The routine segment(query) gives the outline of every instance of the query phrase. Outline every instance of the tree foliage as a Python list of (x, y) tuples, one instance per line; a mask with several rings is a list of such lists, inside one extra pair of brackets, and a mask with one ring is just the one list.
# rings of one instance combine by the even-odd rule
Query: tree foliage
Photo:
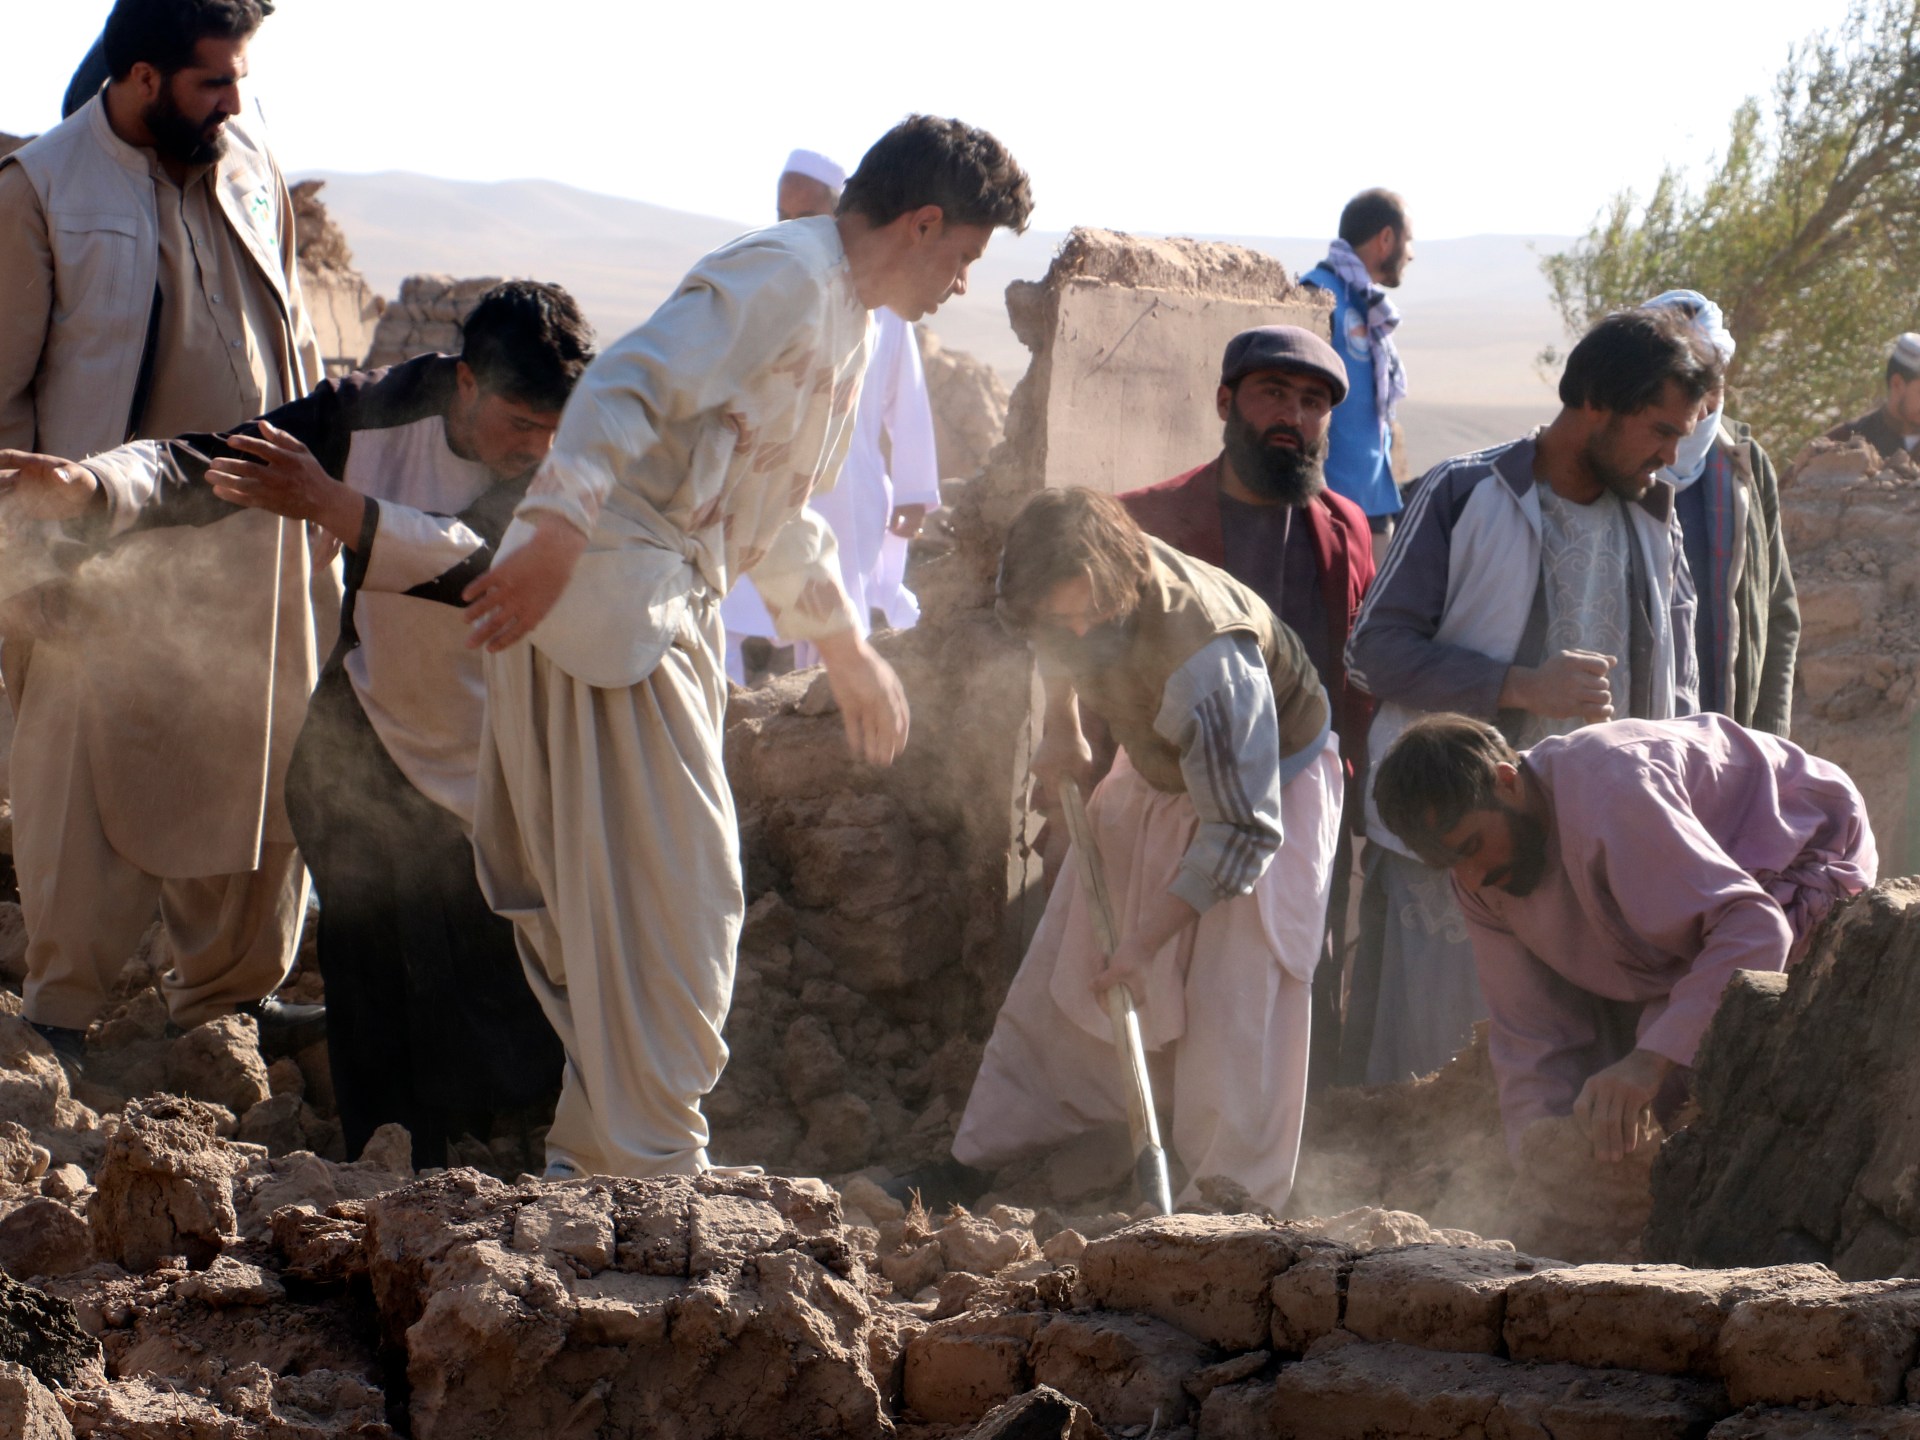
[(1795, 47), (1775, 83), (1770, 104), (1750, 98), (1734, 114), (1728, 146), (1697, 186), (1670, 166), (1644, 202), (1631, 190), (1617, 194), (1574, 248), (1541, 261), (1560, 315), (1575, 336), (1606, 313), (1676, 287), (1696, 289), (1721, 305), (1738, 346), (1729, 381), (1728, 413), (1751, 422), (1765, 444), (1790, 454), (1813, 434), (1876, 403), (1892, 337), (1920, 326), (1920, 0), (1855, 0), (1844, 23)]

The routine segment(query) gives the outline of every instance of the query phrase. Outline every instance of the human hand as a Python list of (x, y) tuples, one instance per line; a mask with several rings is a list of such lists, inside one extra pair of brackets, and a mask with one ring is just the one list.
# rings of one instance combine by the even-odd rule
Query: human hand
[(1508, 687), (1503, 689), (1501, 702), (1549, 718), (1575, 717), (1589, 723), (1613, 719), (1612, 692), (1607, 677), (1615, 662), (1612, 656), (1580, 650), (1561, 650), (1537, 667), (1517, 667), (1509, 671)]
[(890, 533), (910, 541), (921, 533), (929, 507), (923, 503), (895, 506), (889, 524)]
[(534, 516), (534, 533), (524, 546), (496, 563), (463, 590), (463, 599), (472, 610), (467, 646), (497, 653), (527, 636), (545, 617), (564, 592), (589, 537), (563, 517), (547, 512)]
[(223, 455), (210, 462), (205, 476), (218, 497), (230, 503), (263, 510), (291, 519), (316, 523), (346, 545), (357, 543), (365, 512), (366, 499), (355, 490), (330, 476), (301, 440), (263, 420), (257, 423), (259, 436), (236, 434), (226, 437), (226, 444), (252, 459)]
[(1124, 985), (1137, 1004), (1146, 994), (1147, 977), (1164, 942), (1156, 944), (1136, 932), (1122, 938), (1092, 982), (1095, 994), (1104, 1006), (1108, 992), (1116, 985)]
[(893, 668), (854, 631), (849, 629), (816, 641), (832, 692), (840, 710), (853, 756), (875, 765), (890, 765), (906, 746), (911, 718), (904, 690)]
[(1635, 1049), (1621, 1060), (1590, 1077), (1576, 1099), (1572, 1113), (1577, 1124), (1585, 1131), (1595, 1159), (1613, 1162), (1621, 1160), (1657, 1133), (1650, 1106), (1675, 1062), (1645, 1049)]
[(66, 521), (84, 514), (100, 497), (100, 488), (94, 476), (83, 466), (54, 456), (14, 450), (0, 450), (0, 499), (10, 499), (12, 513), (23, 519), (34, 521)]
[(53, 639), (65, 629), (71, 616), (72, 604), (71, 582), (60, 577), (17, 593), (0, 602), (0, 639), (22, 642), (40, 642)]

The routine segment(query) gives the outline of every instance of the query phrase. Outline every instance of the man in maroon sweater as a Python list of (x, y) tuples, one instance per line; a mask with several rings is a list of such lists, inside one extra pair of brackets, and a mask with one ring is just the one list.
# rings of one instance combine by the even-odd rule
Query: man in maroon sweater
[[(1197, 559), (1219, 566), (1258, 593), (1289, 628), (1299, 635), (1329, 697), (1351, 796), (1364, 796), (1365, 740), (1371, 715), (1371, 699), (1348, 682), (1344, 661), (1348, 633), (1375, 572), (1369, 524), (1359, 506), (1326, 488), (1323, 469), (1331, 411), (1348, 393), (1345, 366), (1328, 342), (1299, 327), (1273, 326), (1244, 331), (1227, 345), (1215, 404), (1224, 428), (1222, 453), (1195, 470), (1119, 497), (1145, 530)], [(1329, 912), (1336, 962), (1322, 966), (1316, 977), (1313, 1025), (1316, 1083), (1325, 1076), (1337, 1048), (1347, 879), (1352, 867), (1343, 841)]]

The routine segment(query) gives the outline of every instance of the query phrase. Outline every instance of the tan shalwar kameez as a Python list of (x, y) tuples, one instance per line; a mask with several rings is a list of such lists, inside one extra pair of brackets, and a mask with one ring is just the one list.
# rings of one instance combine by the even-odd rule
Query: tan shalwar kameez
[(564, 413), (555, 446), (500, 549), (503, 559), (530, 534), (528, 517), (551, 511), (591, 537), (567, 591), (530, 639), (487, 660), (488, 708), (474, 840), (481, 883), (495, 909), (515, 922), (528, 978), (568, 1051), (563, 1096), (547, 1143), (550, 1166), (633, 1176), (694, 1172), (708, 1164), (701, 1100), (721, 1074), (743, 896), (732, 798), (721, 760), (726, 682), (718, 601), (750, 569), (785, 639), (815, 639), (853, 626), (830, 531), (804, 504), (839, 474), (865, 359), (866, 321), (833, 219), (822, 216), (750, 233), (702, 260), (652, 319), (603, 353), (582, 378)]
[[(282, 805), (282, 779), (316, 670), (333, 575), (315, 576), (304, 525), (251, 511), (205, 527), (133, 534), (83, 564), (73, 578), (71, 619), (51, 638), (6, 647), (9, 692), (19, 720), (11, 768), (16, 864), (28, 932), (26, 1014), (38, 1022), (81, 1029), (95, 1017), (158, 907), (173, 949), (165, 990), (173, 1019), (188, 1027), (272, 991), (290, 966), (306, 902), (306, 884)], [(153, 154), (117, 139), (97, 99), (40, 141), (61, 147), (37, 173), (26, 151), (0, 175), (0, 445), (80, 458), (121, 442), (132, 398), (103, 383), (95, 411), (55, 402), (58, 327), (100, 320), (74, 311), (115, 302), (144, 322), (153, 291), (140, 288), (150, 272), (161, 296), (151, 388), (134, 428), (151, 438), (228, 428), (300, 395), (320, 369), (299, 296), (291, 204), (276, 166), (239, 120), (231, 121), (228, 154), (175, 184)], [(78, 248), (75, 224), (97, 226)], [(79, 182), (95, 187), (84, 200), (70, 194)]]

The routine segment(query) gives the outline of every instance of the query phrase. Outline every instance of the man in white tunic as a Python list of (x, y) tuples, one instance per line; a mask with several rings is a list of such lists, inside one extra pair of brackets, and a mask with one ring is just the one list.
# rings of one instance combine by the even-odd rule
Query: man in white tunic
[[(809, 502), (835, 534), (842, 578), (861, 632), (866, 634), (876, 611), (891, 628), (908, 628), (919, 619), (918, 600), (904, 584), (908, 545), (929, 512), (939, 507), (939, 470), (923, 365), (912, 325), (890, 308), (874, 311), (869, 358), (856, 411), (853, 438), (838, 483)], [(845, 179), (840, 167), (818, 152), (797, 149), (789, 156), (777, 187), (778, 216), (782, 222), (834, 213)], [(770, 644), (775, 628), (750, 577), (735, 587), (721, 607), (727, 634), (727, 671), (738, 684), (757, 678), (759, 667), (749, 664), (742, 646), (754, 638)], [(794, 665), (802, 667), (818, 663), (817, 649), (803, 640), (795, 645)]]
[[(187, 1027), (246, 1006), (284, 1041), (317, 1037), (317, 1009), (295, 1017), (268, 997), (290, 967), (305, 907), (305, 880), (282, 803), (282, 781), (339, 588), (330, 571), (314, 576), (305, 526), (249, 512), (203, 530), (137, 536), (73, 573), (10, 559), (0, 574), (0, 622), (8, 694), (19, 719), (11, 765), (17, 866), (29, 940), (24, 1012), (70, 1063), (157, 909), (166, 924), (173, 964), (162, 988), (173, 1021)], [(118, 0), (103, 37), (112, 80), (72, 116), (0, 163), (0, 448), (80, 458), (143, 437), (221, 430), (300, 397), (321, 374), (299, 287), (292, 210), (284, 180), (241, 96), (249, 40), (261, 19), (256, 0)]]
[(871, 309), (887, 304), (915, 319), (959, 292), (996, 226), (1023, 229), (1032, 205), (1026, 176), (998, 140), (961, 122), (915, 115), (880, 139), (850, 181), (837, 214), (754, 231), (703, 259), (656, 314), (591, 365), (565, 409), (555, 445), (502, 543), (500, 561), (467, 590), (476, 615), (471, 644), (487, 646), (488, 715), (474, 833), (479, 873), (490, 903), (515, 923), (529, 979), (561, 1038), (569, 1061), (547, 1152), (550, 1175), (693, 1173), (709, 1165), (701, 1100), (719, 1078), (744, 900), (733, 802), (721, 761), (726, 683), (719, 600), (750, 570), (783, 637), (817, 643), (856, 758), (889, 764), (906, 741), (907, 707), (896, 676), (864, 641), (838, 573), (833, 535), (805, 502), (836, 477), (849, 443)]

